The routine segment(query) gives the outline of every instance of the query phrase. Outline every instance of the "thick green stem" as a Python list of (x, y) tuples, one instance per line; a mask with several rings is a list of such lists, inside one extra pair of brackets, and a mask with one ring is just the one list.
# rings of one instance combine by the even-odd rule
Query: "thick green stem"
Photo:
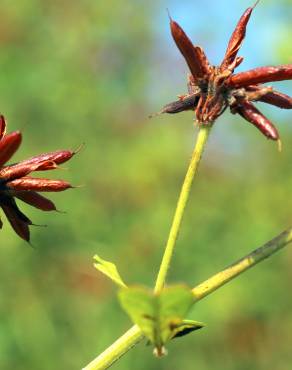
[[(261, 247), (255, 250), (246, 256), (192, 289), (195, 298), (195, 302), (200, 300), (242, 273), (270, 256), (292, 242), (292, 228), (285, 231)], [(104, 370), (108, 368), (143, 338), (143, 336), (140, 330), (137, 326), (134, 326), (129, 330), (82, 370)]]
[(192, 289), (196, 301), (200, 300), (214, 291), (220, 287), (255, 265), (267, 258), (284, 247), (292, 241), (292, 228), (289, 228), (276, 237), (265, 244), (239, 260), (232, 264), (222, 271), (216, 274), (207, 280)]
[(155, 293), (159, 293), (163, 288), (172, 257), (174, 249), (179, 232), (183, 216), (190, 192), (193, 180), (198, 168), (202, 154), (210, 132), (212, 125), (206, 126), (201, 126), (198, 135), (194, 150), (192, 156), (191, 161), (186, 174), (178, 201), (174, 216), (169, 235), (162, 260), (158, 274), (154, 290)]

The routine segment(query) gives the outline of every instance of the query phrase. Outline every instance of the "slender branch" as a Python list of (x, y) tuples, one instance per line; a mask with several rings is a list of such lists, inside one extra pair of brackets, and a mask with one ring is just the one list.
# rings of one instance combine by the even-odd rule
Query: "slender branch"
[(144, 337), (141, 331), (137, 325), (132, 326), (126, 333), (119, 338), (110, 346), (103, 352), (85, 367), (81, 370), (103, 370), (107, 369), (115, 362), (135, 345), (141, 341)]
[(239, 260), (232, 264), (222, 271), (216, 274), (194, 288), (192, 290), (194, 296), (196, 301), (200, 300), (211, 293), (219, 288), (242, 273), (249, 269), (270, 256), (284, 247), (292, 241), (292, 228), (289, 228), (276, 237), (265, 244)]
[[(270, 256), (292, 242), (292, 228), (289, 228), (273, 239), (225, 269), (192, 289), (195, 298), (195, 302), (202, 299), (232, 279)], [(94, 360), (82, 370), (104, 370), (108, 368), (123, 355), (140, 341), (142, 340), (143, 336), (139, 328), (135, 325)]]
[(198, 168), (202, 154), (210, 132), (212, 125), (206, 126), (201, 126), (198, 135), (194, 150), (192, 156), (182, 187), (175, 212), (169, 235), (162, 260), (158, 274), (154, 290), (155, 293), (158, 293), (162, 290), (165, 283), (166, 277), (173, 253), (176, 242), (179, 232), (183, 216), (190, 192), (193, 180)]

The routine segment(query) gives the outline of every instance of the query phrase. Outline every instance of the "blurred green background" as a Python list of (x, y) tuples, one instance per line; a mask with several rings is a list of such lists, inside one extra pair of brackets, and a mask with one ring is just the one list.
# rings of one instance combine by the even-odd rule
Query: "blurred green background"
[[(228, 38), (244, 9), (251, 5), (251, 1), (193, 1), (67, 0), (26, 0), (18, 1), (0, 0), (0, 93), (1, 111), (7, 118), (10, 130), (22, 129), (24, 137), (23, 144), (14, 159), (19, 160), (42, 152), (75, 147), (84, 142), (86, 147), (65, 166), (69, 169), (53, 172), (53, 177), (66, 179), (82, 187), (49, 196), (64, 213), (42, 213), (21, 203), (21, 209), (37, 224), (47, 224), (48, 228), (32, 227), (32, 248), (16, 236), (6, 221), (0, 235), (0, 369), (49, 370), (80, 369), (132, 325), (117, 303), (115, 287), (93, 268), (92, 256), (97, 253), (104, 258), (115, 262), (126, 282), (153, 285), (182, 181), (197, 132), (192, 123), (193, 113), (147, 119), (148, 115), (186, 90), (186, 66), (170, 37), (166, 7), (196, 43), (204, 46), (212, 61), (217, 64), (223, 56)], [(263, 112), (276, 123), (283, 141), (283, 152), (279, 153), (274, 143), (265, 139), (256, 129), (241, 119), (226, 112), (216, 123), (192, 192), (169, 276), (169, 282), (184, 282), (193, 286), (292, 225), (292, 138), (291, 113), (259, 104)], [(151, 348), (142, 343), (115, 364), (116, 369), (162, 370), (171, 369), (229, 370), (262, 369), (286, 370), (292, 367), (292, 298), (291, 293), (292, 267), (292, 247), (288, 248), (221, 289), (197, 305), (189, 317), (206, 322), (208, 326), (200, 331), (169, 344), (169, 355), (159, 361), (153, 357)], [(252, 16), (242, 53), (246, 58), (240, 70), (267, 64), (291, 63), (292, 50), (291, 37), (292, 0), (267, 1), (259, 3)], [(291, 82), (276, 85), (284, 92), (291, 94)]]

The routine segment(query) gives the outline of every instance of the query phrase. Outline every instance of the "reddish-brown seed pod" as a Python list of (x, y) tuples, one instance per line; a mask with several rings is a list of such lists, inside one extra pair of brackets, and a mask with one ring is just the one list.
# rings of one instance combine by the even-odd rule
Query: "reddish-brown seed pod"
[[(273, 90), (268, 92), (256, 99), (254, 100), (257, 101), (264, 102), (278, 107), (284, 109), (292, 109), (292, 99), (291, 97), (276, 90)], [(259, 93), (263, 90), (268, 89), (264, 86), (251, 85), (246, 88), (247, 91), (256, 92), (260, 92)]]
[(277, 91), (273, 91), (273, 92), (268, 93), (259, 99), (258, 101), (264, 102), (278, 107), (284, 109), (292, 109), (292, 98), (289, 96), (285, 94), (281, 93)]
[(9, 222), (16, 233), (23, 239), (27, 241), (29, 241), (30, 238), (29, 227), (32, 223), (18, 208), (13, 198), (8, 198), (8, 197), (2, 200), (0, 205), (2, 208)]
[(40, 168), (44, 168), (48, 167), (53, 168), (51, 167), (55, 164), (50, 161), (42, 161), (44, 162), (36, 163), (23, 163), (21, 162), (14, 165), (9, 166), (1, 168), (0, 171), (0, 179), (5, 181), (6, 182), (23, 177), (34, 171), (36, 171)]
[(244, 102), (243, 102), (235, 108), (235, 111), (241, 115), (244, 118), (251, 123), (256, 127), (268, 138), (273, 140), (277, 140), (279, 139), (279, 135), (277, 130), (274, 126), (263, 114), (259, 112), (255, 106), (251, 103), (246, 101)]
[(16, 152), (20, 145), (22, 140), (22, 136), (20, 132), (19, 131), (15, 131), (11, 133), (4, 136), (0, 142), (0, 167), (2, 167), (13, 155)]
[[(255, 3), (254, 7), (249, 7), (243, 14), (237, 24), (235, 29), (230, 38), (225, 55), (220, 67), (221, 70), (224, 70), (230, 66), (234, 61), (240, 48), (245, 37), (247, 24), (250, 18), (252, 12), (256, 4)], [(238, 62), (240, 63), (242, 60)]]
[(31, 240), (30, 239), (30, 236), (28, 224), (24, 222), (16, 216), (15, 212), (10, 207), (6, 206), (1, 206), (9, 222), (16, 233), (23, 239), (27, 241)]
[(194, 110), (198, 102), (199, 98), (198, 94), (190, 94), (183, 98), (165, 105), (159, 113), (167, 113), (172, 114), (177, 113), (188, 110)]
[(191, 72), (195, 80), (204, 79), (210, 72), (210, 66), (206, 56), (201, 48), (193, 45), (191, 41), (180, 26), (179, 27), (178, 23), (170, 19), (170, 26), (172, 35), (175, 42), (178, 48), (186, 61)]
[(39, 178), (25, 177), (21, 177), (23, 178), (16, 179), (8, 183), (7, 184), (8, 187), (13, 189), (14, 190), (28, 190), (42, 192), (57, 192), (72, 188), (71, 184), (69, 182), (61, 180), (56, 180)]
[[(71, 159), (75, 152), (67, 150), (60, 150), (58, 151), (50, 152), (35, 156), (21, 162), (23, 164), (32, 164), (42, 162), (44, 162), (44, 166), (37, 169), (38, 171), (49, 170), (53, 169), (57, 167), (56, 164), (61, 164)], [(55, 166), (51, 166), (51, 168), (48, 164), (50, 163), (53, 165), (54, 162)], [(46, 161), (48, 166), (45, 165)]]
[(0, 141), (5, 134), (6, 130), (6, 123), (5, 119), (3, 115), (0, 115)]
[(269, 66), (256, 68), (251, 70), (233, 75), (228, 79), (227, 84), (230, 87), (234, 87), (238, 88), (246, 86), (251, 85), (269, 82), (287, 80), (292, 80), (292, 64), (286, 64), (288, 65), (273, 66)]
[(56, 208), (54, 203), (50, 200), (38, 193), (33, 191), (15, 191), (13, 195), (22, 201), (38, 209), (45, 211), (56, 211)]

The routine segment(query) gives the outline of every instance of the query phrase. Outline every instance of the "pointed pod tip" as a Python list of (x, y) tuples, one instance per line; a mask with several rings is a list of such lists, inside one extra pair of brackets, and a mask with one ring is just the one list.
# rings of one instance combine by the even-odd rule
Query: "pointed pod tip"
[(31, 226), (42, 227), (48, 227), (48, 225), (46, 224), (36, 224), (32, 223)]
[(54, 209), (55, 212), (63, 214), (66, 214), (67, 212), (59, 210), (60, 209)]
[(82, 143), (74, 150), (73, 151), (73, 155), (77, 154), (83, 150), (85, 146), (85, 143), (84, 142)]
[(166, 8), (167, 13), (169, 18), (169, 21), (172, 22), (172, 18), (170, 14), (170, 12), (168, 8)]
[(253, 6), (252, 5), (252, 10), (254, 10), (254, 9), (258, 4), (260, 0), (257, 0)]
[(70, 185), (69, 189), (70, 188), (73, 189), (78, 188), (82, 188), (86, 186), (85, 184), (80, 184), (78, 185), (74, 185), (76, 186)]
[(25, 240), (29, 245), (32, 249), (36, 249), (35, 245), (30, 242), (32, 241), (28, 240), (25, 239)]
[(162, 111), (156, 112), (149, 115), (148, 114), (148, 119), (151, 119), (164, 113), (165, 113), (163, 110)]

